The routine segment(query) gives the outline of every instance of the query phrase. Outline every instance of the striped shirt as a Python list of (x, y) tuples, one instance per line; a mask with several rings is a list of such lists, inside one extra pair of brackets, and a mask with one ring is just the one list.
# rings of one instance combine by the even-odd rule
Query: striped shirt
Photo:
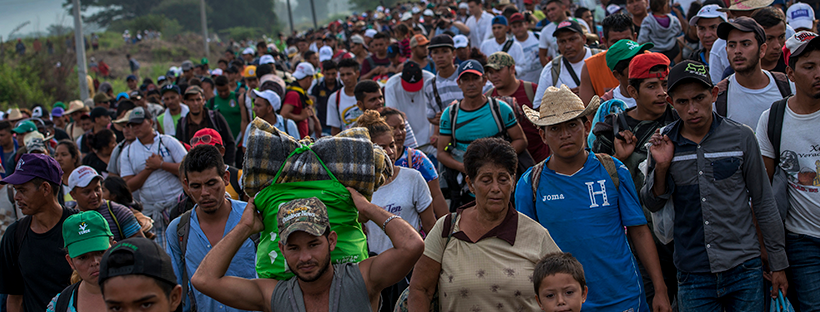
[[(109, 225), (111, 231), (114, 236), (115, 241), (121, 241), (138, 233), (141, 229), (141, 227), (131, 210), (123, 205), (109, 201), (103, 201), (100, 206), (96, 211), (100, 213), (105, 218)], [(114, 216), (110, 213), (108, 204), (110, 204), (110, 211), (113, 212)]]
[(427, 98), (427, 118), (435, 118), (435, 115), (451, 105), (455, 101), (463, 99), (463, 94), (457, 83), (457, 71), (454, 71), (450, 77), (442, 77), (437, 74), (435, 76), (435, 82), (441, 105), (439, 105), (434, 94), (432, 84), (427, 84), (424, 88), (424, 93)]

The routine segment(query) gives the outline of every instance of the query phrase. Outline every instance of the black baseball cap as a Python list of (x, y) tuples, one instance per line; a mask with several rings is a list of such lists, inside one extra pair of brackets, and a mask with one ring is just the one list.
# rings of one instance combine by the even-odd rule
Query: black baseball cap
[(730, 22), (724, 22), (720, 23), (717, 29), (717, 34), (720, 39), (728, 40), (728, 36), (731, 30), (738, 30), (742, 32), (753, 32), (759, 44), (766, 43), (766, 35), (764, 30), (754, 19), (747, 17), (739, 17)]
[(580, 24), (575, 21), (571, 20), (566, 20), (559, 23), (553, 33), (553, 37), (557, 37), (557, 35), (561, 32), (567, 31), (571, 31), (579, 34), (584, 35), (584, 32)]
[[(156, 243), (146, 238), (140, 237), (123, 240), (119, 242), (104, 253), (101, 261), (98, 281), (100, 285), (103, 285), (104, 281), (113, 277), (129, 275), (143, 275), (159, 279), (176, 286), (177, 280), (172, 265), (172, 261), (169, 255)], [(112, 269), (110, 261), (111, 255), (120, 253), (132, 255), (133, 263), (129, 263)]]
[(702, 83), (710, 89), (714, 86), (708, 74), (708, 68), (705, 64), (695, 61), (688, 60), (676, 64), (669, 72), (667, 79), (668, 86), (667, 90), (671, 92), (675, 87), (683, 82), (690, 80), (694, 80)]
[(178, 94), (182, 94), (181, 93), (179, 86), (170, 84), (162, 87), (161, 91), (161, 95), (163, 95), (167, 92), (174, 92)]
[(401, 77), (401, 84), (404, 90), (408, 92), (418, 92), (423, 86), (423, 72), (418, 63), (411, 61), (409, 61), (404, 64)]
[(442, 35), (437, 35), (433, 37), (430, 41), (428, 45), (428, 49), (431, 50), (435, 48), (443, 47), (447, 47), (453, 50), (455, 50), (454, 42), (453, 38), (449, 35), (445, 34), (440, 34)]

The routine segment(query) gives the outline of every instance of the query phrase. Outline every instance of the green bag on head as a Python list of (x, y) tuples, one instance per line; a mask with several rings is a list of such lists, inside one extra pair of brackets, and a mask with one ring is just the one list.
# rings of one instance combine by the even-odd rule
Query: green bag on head
[[(277, 216), (280, 205), (296, 199), (315, 197), (322, 201), (326, 206), (331, 229), (336, 232), (338, 237), (335, 249), (331, 253), (331, 264), (360, 262), (368, 257), (366, 237), (362, 228), (362, 224), (358, 222), (358, 211), (348, 191), (327, 168), (320, 158), (319, 162), (327, 172), (332, 180), (307, 181), (273, 184), (266, 187), (256, 195), (254, 202), (258, 210), (262, 212), (265, 229), (261, 234), (260, 241), (257, 251), (257, 259), (256, 270), (260, 278), (272, 278), (278, 280), (285, 280), (295, 276), (289, 269), (278, 245), (279, 241), (279, 232)], [(288, 158), (300, 153), (311, 152), (318, 158), (316, 154), (307, 147), (300, 147), (292, 152)], [(277, 181), (282, 171), (281, 167), (273, 181)]]

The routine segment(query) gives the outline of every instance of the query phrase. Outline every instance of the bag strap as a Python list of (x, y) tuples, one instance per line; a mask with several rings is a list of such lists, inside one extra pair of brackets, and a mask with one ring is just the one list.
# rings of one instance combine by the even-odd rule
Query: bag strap
[(715, 110), (720, 116), (727, 117), (727, 108), (729, 81), (731, 81), (727, 78), (718, 83), (717, 86), (719, 90), (718, 96), (715, 102)]
[[(341, 93), (343, 89), (344, 88), (340, 89), (336, 92), (336, 99), (335, 103), (336, 105), (337, 111), (339, 114), (341, 118), (342, 116), (341, 111), (339, 111), (340, 109), (340, 101)], [(342, 117), (341, 119), (343, 119)]]
[(65, 288), (60, 294), (54, 308), (54, 312), (69, 312), (69, 303), (73, 297), (74, 301), (74, 307), (76, 310), (78, 289), (81, 282), (77, 282)]
[(525, 92), (528, 99), (532, 105), (533, 106), (535, 106), (535, 103), (531, 103), (534, 101), (534, 93), (535, 89), (532, 82), (523, 81), (524, 87)]
[(782, 97), (786, 98), (792, 95), (791, 88), (789, 81), (786, 75), (780, 72), (770, 72), (775, 81), (775, 83)]
[(241, 196), (242, 192), (242, 189), (239, 182), (239, 172), (238, 168), (228, 166), (228, 170), (230, 175), (230, 181), (229, 181), (231, 185), (237, 193)]
[(552, 84), (554, 87), (557, 83), (560, 75), (561, 69), (560, 59), (558, 58), (563, 58), (563, 56), (559, 56), (559, 57), (552, 60), (551, 72), (552, 76)]
[(457, 113), (460, 108), (460, 101), (458, 101), (450, 107), (449, 116), (450, 116), (451, 130), (451, 134), (452, 142), (454, 146), (457, 145), (457, 139), (455, 134), (456, 130), (456, 121), (458, 114), (459, 113)]
[(546, 159), (534, 166), (533, 167), (530, 173), (531, 175), (531, 179), (533, 202), (534, 220), (538, 222), (537, 210), (535, 204), (537, 201), (537, 197), (536, 195), (540, 180), (540, 176), (543, 170), (546, 165)]
[(491, 97), (493, 93), (496, 89), (497, 88), (493, 87), (488, 90), (488, 91), (484, 93), (485, 96), (489, 98), (490, 97)]
[(499, 105), (496, 99), (492, 97), (488, 99), (491, 110), (491, 112), (499, 132), (503, 136), (507, 135), (506, 127), (504, 127), (501, 116), (500, 109)]
[(785, 112), (789, 97), (773, 102), (769, 114), (767, 128), (767, 135), (774, 149), (774, 154), (775, 166), (778, 166), (780, 161), (780, 145), (782, 133), (782, 129)]
[(188, 286), (189, 280), (186, 265), (186, 255), (189, 231), (190, 231), (190, 219), (192, 215), (192, 210), (188, 210), (180, 216), (180, 221), (177, 226), (177, 234), (179, 241), (181, 270), (182, 284), (182, 291), (184, 295), (188, 297), (191, 305), (191, 311), (196, 311), (196, 301), (193, 292)]
[(297, 148), (289, 154), (287, 158), (282, 164), (279, 170), (273, 179), (273, 183), (277, 183), (276, 182), (283, 171), (288, 159), (289, 159), (295, 155), (303, 153), (308, 151), (314, 155), (318, 161), (326, 171), (329, 176), (330, 176), (331, 180), (338, 182), (338, 180), (335, 176), (327, 167), (320, 157), (309, 147), (313, 144), (309, 145), (304, 145)]
[(432, 88), (435, 100), (441, 112), (442, 111), (444, 110), (443, 105), (437, 88), (436, 81), (436, 76), (434, 76), (431, 80)]
[(503, 46), (502, 49), (503, 52), (507, 53), (513, 44), (514, 43), (513, 39), (508, 39)]
[(602, 153), (596, 153), (595, 155), (598, 159), (603, 165), (610, 177), (616, 188), (619, 188), (619, 177), (617, 172), (617, 168), (613, 159), (610, 155)]
[(564, 65), (567, 69), (571, 77), (577, 86), (580, 86), (580, 81), (574, 69), (567, 59), (566, 57), (561, 57), (562, 61)]
[(114, 221), (121, 238), (126, 240), (126, 238), (119, 223), (117, 218), (114, 213), (111, 207), (110, 200), (106, 202), (107, 208), (109, 213)]

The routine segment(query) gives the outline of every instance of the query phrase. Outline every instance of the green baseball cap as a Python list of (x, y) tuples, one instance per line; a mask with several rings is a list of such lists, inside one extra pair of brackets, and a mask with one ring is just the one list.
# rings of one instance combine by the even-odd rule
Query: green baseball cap
[(53, 104), (53, 108), (56, 107), (62, 107), (65, 111), (66, 107), (65, 104), (63, 102), (59, 101), (58, 101)]
[(641, 53), (654, 47), (653, 43), (649, 42), (642, 44), (638, 44), (637, 42), (627, 39), (622, 39), (617, 42), (608, 49), (606, 53), (606, 63), (608, 68), (613, 72), (615, 67), (620, 61), (630, 59), (639, 53)]
[(200, 63), (203, 65), (208, 64), (209, 64), (209, 60), (206, 58), (202, 58)]
[(19, 134), (29, 133), (30, 132), (37, 131), (37, 127), (36, 126), (32, 121), (28, 120), (21, 122), (18, 126), (13, 129), (12, 132)]
[(74, 258), (89, 252), (100, 251), (106, 251), (110, 246), (110, 240), (113, 236), (111, 231), (107, 222), (101, 214), (95, 211), (85, 211), (70, 216), (63, 222), (62, 233), (64, 241), (64, 247), (68, 250), (69, 257)]
[(330, 226), (325, 204), (315, 197), (299, 199), (288, 202), (281, 205), (277, 214), (280, 241), (285, 245), (289, 235), (297, 231), (303, 231), (314, 236), (322, 236)]
[(488, 56), (487, 63), (483, 66), (486, 68), (491, 68), (495, 70), (498, 70), (504, 67), (515, 66), (515, 62), (513, 58), (508, 53), (501, 51), (490, 54), (489, 58)]

